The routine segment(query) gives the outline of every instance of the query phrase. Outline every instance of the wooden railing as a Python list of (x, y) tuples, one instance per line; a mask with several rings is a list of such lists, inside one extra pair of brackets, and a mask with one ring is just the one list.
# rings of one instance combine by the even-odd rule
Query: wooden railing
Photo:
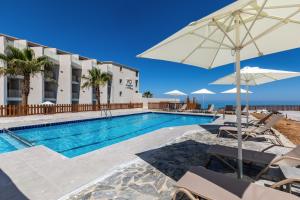
[(107, 108), (108, 109), (112, 110), (121, 109), (125, 109), (142, 108), (144, 104), (140, 103), (122, 103), (116, 104), (118, 103), (114, 104), (101, 104), (101, 108), (100, 109), (97, 105), (91, 104), (66, 104), (44, 105), (29, 105), (25, 106), (21, 105), (0, 105), (0, 117), (11, 117), (28, 115), (49, 114), (62, 113), (75, 112), (96, 111)]
[(173, 107), (180, 108), (182, 104), (180, 103), (176, 103), (164, 102), (160, 102), (150, 103), (149, 101), (148, 105), (148, 109), (157, 110), (162, 110), (167, 109), (171, 107)]
[(252, 110), (261, 110), (265, 109), (271, 111), (300, 111), (300, 105), (252, 105), (254, 106), (249, 106), (249, 109)]

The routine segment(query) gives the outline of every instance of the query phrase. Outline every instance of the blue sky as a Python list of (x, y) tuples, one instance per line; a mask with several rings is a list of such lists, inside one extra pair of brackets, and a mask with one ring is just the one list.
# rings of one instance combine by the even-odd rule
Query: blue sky
[[(175, 89), (179, 89), (187, 93), (203, 88), (207, 88), (219, 92), (232, 88), (229, 86), (213, 86), (207, 84), (220, 77), (233, 72), (233, 65), (229, 65), (212, 70), (208, 70), (174, 63), (136, 58), (136, 55), (151, 47), (172, 34), (192, 21), (199, 19), (216, 10), (234, 1), (232, 0), (117, 0), (29, 0), (25, 1), (13, 0), (0, 2), (2, 8), (0, 13), (1, 23), (0, 32), (6, 34), (76, 53), (81, 55), (106, 61), (111, 60), (140, 69), (141, 91), (150, 90), (158, 97), (164, 97), (163, 93)], [(299, 90), (300, 78), (286, 80), (251, 88), (254, 93), (251, 97), (254, 101), (300, 102), (300, 94)], [(259, 66), (263, 68), (267, 68), (296, 71), (300, 71), (300, 49), (289, 51), (242, 62), (242, 66)], [(207, 98), (211, 100), (233, 100), (235, 96), (218, 94)]]

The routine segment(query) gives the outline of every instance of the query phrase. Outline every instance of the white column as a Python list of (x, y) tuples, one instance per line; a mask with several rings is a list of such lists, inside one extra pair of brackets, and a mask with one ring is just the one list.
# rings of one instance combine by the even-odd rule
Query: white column
[[(79, 101), (80, 104), (92, 104), (93, 100), (93, 89), (91, 88), (80, 88), (80, 92)], [(87, 72), (90, 70), (95, 66), (97, 61), (95, 60), (84, 60), (80, 62), (82, 63), (82, 76), (88, 76), (89, 73)], [(80, 85), (82, 86), (85, 81), (85, 80), (81, 78), (81, 82)]]
[[(31, 76), (30, 81), (30, 85), (31, 89), (29, 95), (28, 103), (31, 104), (40, 104), (43, 102), (44, 92), (44, 82), (43, 75), (40, 71), (40, 73), (38, 73), (33, 76)], [(43, 56), (43, 47), (31, 47), (35, 54), (35, 57), (39, 57)]]
[(15, 40), (14, 43), (14, 47), (22, 50), (26, 48), (27, 48), (27, 41), (25, 40)]
[(236, 84), (237, 88), (236, 103), (236, 113), (237, 121), (238, 139), (238, 178), (242, 179), (243, 173), (242, 151), (242, 140), (241, 121), (241, 89), (240, 70), (240, 24), (240, 20), (238, 14), (239, 13), (236, 13), (235, 18), (235, 23), (236, 29), (235, 33), (236, 45), (236, 53), (235, 51), (236, 57)]
[[(0, 105), (6, 105), (7, 103), (7, 78), (4, 76), (0, 76)], [(4, 54), (3, 53), (5, 52), (6, 44), (6, 38), (2, 36), (0, 38), (0, 53)], [(0, 68), (5, 66), (3, 61), (0, 61)]]
[(71, 55), (59, 55), (59, 68), (58, 81), (57, 100), (57, 104), (71, 104), (72, 102), (72, 70), (71, 59)]

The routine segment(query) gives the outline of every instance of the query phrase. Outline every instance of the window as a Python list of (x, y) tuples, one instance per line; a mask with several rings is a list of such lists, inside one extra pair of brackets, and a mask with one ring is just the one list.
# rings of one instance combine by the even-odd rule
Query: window
[(138, 80), (135, 80), (135, 87), (138, 87)]
[(120, 67), (120, 73), (122, 71), (123, 67)]
[(122, 84), (122, 79), (119, 79), (119, 83)]
[(120, 91), (119, 94), (120, 98), (122, 95), (122, 91)]
[(136, 71), (136, 77), (138, 77), (139, 73), (140, 72)]

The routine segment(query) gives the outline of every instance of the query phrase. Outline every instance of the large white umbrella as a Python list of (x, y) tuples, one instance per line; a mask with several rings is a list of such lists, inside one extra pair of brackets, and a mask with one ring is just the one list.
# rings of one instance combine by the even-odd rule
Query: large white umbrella
[(165, 93), (164, 94), (176, 97), (184, 96), (188, 95), (178, 90), (173, 90)]
[[(269, 69), (265, 69), (257, 67), (244, 67), (241, 71), (241, 85), (245, 85), (247, 87), (247, 91), (249, 91), (249, 86), (255, 86), (275, 81), (300, 76), (299, 72), (286, 71)], [(232, 73), (213, 82), (212, 84), (225, 85), (235, 85), (236, 83), (236, 73)], [(247, 123), (248, 125), (249, 115), (249, 96), (247, 92), (246, 91), (247, 97)]]
[(198, 94), (202, 95), (202, 104), (204, 107), (204, 98), (205, 94), (215, 94), (215, 93), (211, 91), (206, 89), (207, 88), (205, 88), (192, 92), (192, 94)]
[[(234, 89), (227, 90), (220, 93), (227, 94), (236, 94), (237, 92), (237, 88), (232, 88)], [(247, 92), (247, 90), (241, 88), (240, 91), (241, 94), (246, 94)], [(250, 94), (254, 92), (248, 91), (249, 94), (250, 92)]]
[(209, 69), (231, 63), (235, 63), (237, 94), (236, 98), (238, 139), (238, 166), (239, 170), (238, 177), (242, 178), (242, 145), (241, 122), (240, 72), (240, 61), (265, 55), (300, 47), (300, 0), (239, 0), (197, 21), (191, 23), (176, 33), (138, 56), (146, 58), (165, 60), (196, 66)]
[(54, 103), (49, 101), (44, 101), (46, 102), (41, 103), (41, 105), (54, 105)]
[(172, 96), (184, 96), (188, 95), (178, 90), (173, 90), (165, 93), (164, 94)]

